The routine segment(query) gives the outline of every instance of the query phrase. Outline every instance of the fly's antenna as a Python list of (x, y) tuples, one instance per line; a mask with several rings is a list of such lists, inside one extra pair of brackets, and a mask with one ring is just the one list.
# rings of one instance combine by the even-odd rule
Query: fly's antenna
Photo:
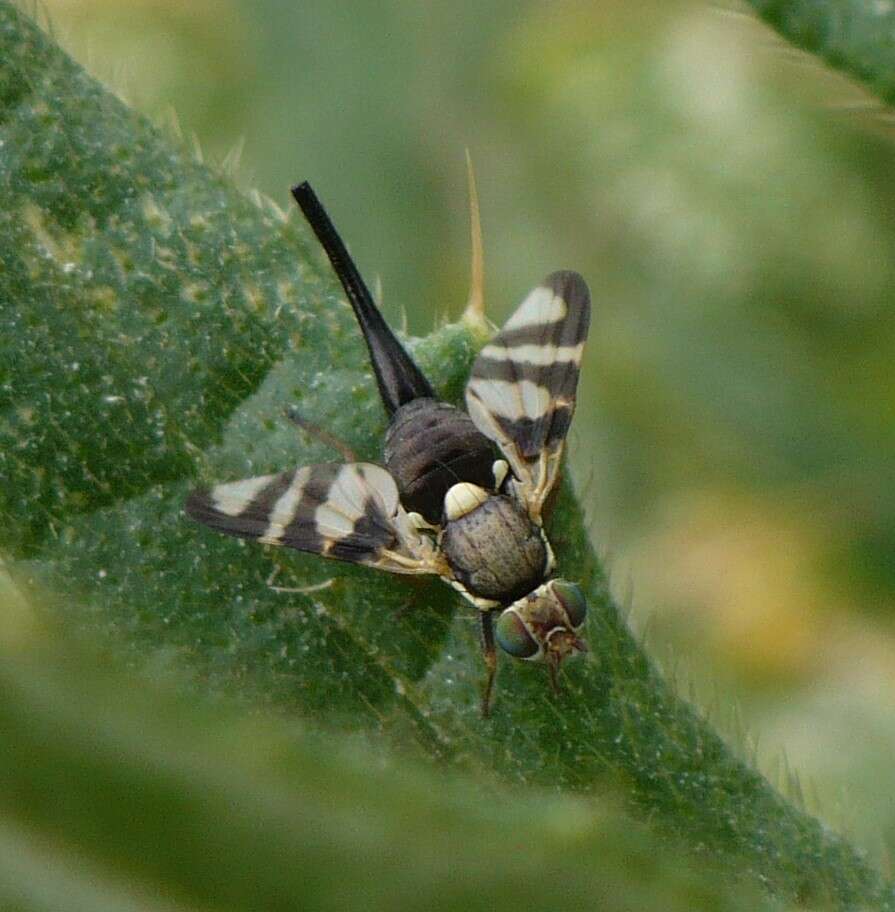
[(309, 183), (305, 181), (292, 188), (292, 194), (317, 238), (323, 247), (352, 307), (366, 341), (380, 394), (389, 417), (401, 406), (417, 398), (434, 398), (435, 394), (428, 381), (400, 343), (385, 321), (336, 229)]

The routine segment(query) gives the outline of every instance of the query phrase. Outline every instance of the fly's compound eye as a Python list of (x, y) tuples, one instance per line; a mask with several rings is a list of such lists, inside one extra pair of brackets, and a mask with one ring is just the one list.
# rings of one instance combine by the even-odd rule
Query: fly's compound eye
[(513, 609), (506, 609), (497, 620), (495, 630), (496, 639), (501, 648), (513, 657), (523, 659), (531, 659), (541, 651), (539, 645), (531, 635), (520, 617)]
[(585, 623), (587, 612), (587, 603), (583, 591), (577, 584), (563, 580), (556, 580), (551, 583), (554, 592), (565, 610), (573, 629), (577, 630)]

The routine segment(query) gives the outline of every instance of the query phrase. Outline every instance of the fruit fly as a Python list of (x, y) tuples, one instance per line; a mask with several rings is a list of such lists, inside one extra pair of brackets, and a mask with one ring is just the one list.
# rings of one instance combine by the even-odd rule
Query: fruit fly
[[(381, 465), (364, 462), (314, 465), (194, 490), (185, 504), (189, 516), (219, 532), (402, 574), (431, 574), (441, 577), (478, 609), (486, 674), (482, 700), (482, 715), (489, 715), (497, 663), (496, 645), (516, 659), (546, 663), (554, 688), (562, 660), (587, 648), (580, 634), (586, 621), (586, 599), (577, 583), (554, 577), (555, 559), (543, 527), (544, 506), (557, 481), (564, 445), (574, 411), (580, 365), (590, 320), (590, 295), (585, 281), (574, 271), (553, 272), (532, 290), (475, 360), (465, 392), (466, 411), (438, 399), (431, 385), (388, 326), (316, 194), (306, 181), (291, 190), (341, 283), (365, 339), (380, 396), (389, 419)], [(474, 292), (481, 296), (480, 244), (474, 247)]]

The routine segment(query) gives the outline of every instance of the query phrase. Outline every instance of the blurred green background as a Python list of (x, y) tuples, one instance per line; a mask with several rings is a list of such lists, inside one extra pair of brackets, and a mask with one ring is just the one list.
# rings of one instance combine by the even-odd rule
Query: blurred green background
[(650, 651), (731, 731), (735, 704), (771, 778), (784, 758), (803, 775), (808, 803), (885, 861), (895, 836), (895, 327), (892, 286), (895, 267), (895, 138), (888, 115), (852, 84), (794, 52), (739, 8), (700, 3), (546, 2), (313, 2), (49, 0), (45, 3), (63, 46), (141, 110), (196, 135), (207, 159), (233, 162), (240, 149), (239, 180), (288, 208), (290, 183), (312, 179), (369, 279), (380, 278), (387, 316), (420, 334), (463, 309), (469, 266), (464, 148), (474, 156), (482, 208), (489, 313), (497, 324), (544, 273), (574, 267), (588, 278), (597, 304), (570, 455), (599, 546), (638, 629), (649, 628)]

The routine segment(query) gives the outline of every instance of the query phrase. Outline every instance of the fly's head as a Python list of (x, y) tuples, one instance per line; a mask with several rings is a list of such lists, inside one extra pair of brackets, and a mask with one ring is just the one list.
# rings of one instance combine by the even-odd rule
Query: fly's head
[(496, 640), (503, 650), (514, 657), (529, 661), (545, 662), (548, 666), (552, 683), (556, 688), (556, 674), (563, 660), (580, 652), (586, 652), (588, 647), (580, 635), (586, 621), (587, 605), (584, 594), (577, 584), (561, 579), (554, 579), (540, 586), (528, 595), (514, 603), (500, 614), (495, 627)]

